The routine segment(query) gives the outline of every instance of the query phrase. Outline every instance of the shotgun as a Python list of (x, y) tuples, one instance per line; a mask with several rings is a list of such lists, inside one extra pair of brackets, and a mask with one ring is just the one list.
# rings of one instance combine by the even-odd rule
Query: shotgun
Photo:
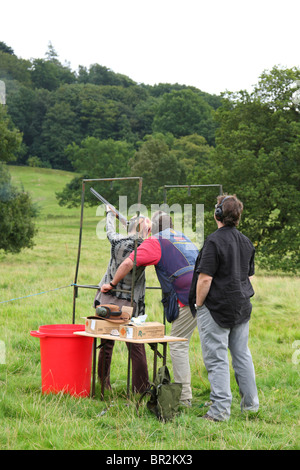
[(98, 193), (92, 188), (90, 188), (90, 190), (94, 196), (104, 204), (108, 206), (111, 211), (115, 213), (116, 216), (121, 222), (124, 226), (127, 226), (129, 223), (126, 217), (124, 216), (111, 204), (102, 196)]

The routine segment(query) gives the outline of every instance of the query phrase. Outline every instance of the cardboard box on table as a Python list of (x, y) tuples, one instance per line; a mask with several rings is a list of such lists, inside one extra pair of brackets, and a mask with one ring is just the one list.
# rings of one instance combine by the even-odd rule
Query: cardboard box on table
[(105, 320), (99, 320), (94, 318), (87, 318), (89, 317), (85, 318), (85, 330), (87, 333), (96, 334), (111, 334), (112, 331), (119, 330), (119, 325)]
[(134, 339), (146, 339), (159, 338), (164, 337), (165, 331), (165, 326), (158, 322), (144, 322), (146, 323), (137, 324), (131, 323), (124, 325), (119, 325), (119, 334), (121, 338)]
[[(125, 323), (119, 324), (113, 321), (104, 320), (96, 317), (98, 316), (85, 317), (85, 330), (87, 333), (98, 334), (109, 334), (113, 331), (114, 333), (119, 332), (119, 327), (129, 323), (130, 319)], [(121, 309), (121, 311), (132, 315), (133, 308), (124, 306)]]

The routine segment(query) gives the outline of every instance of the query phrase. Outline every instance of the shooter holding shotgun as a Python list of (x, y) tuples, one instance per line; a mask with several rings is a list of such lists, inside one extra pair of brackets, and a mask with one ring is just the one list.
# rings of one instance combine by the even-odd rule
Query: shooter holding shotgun
[[(149, 219), (141, 215), (133, 217), (128, 221), (120, 212), (93, 189), (91, 187), (91, 192), (102, 202), (106, 205), (106, 227), (107, 237), (111, 245), (111, 257), (105, 274), (99, 284), (99, 288), (95, 297), (93, 306), (96, 308), (98, 304), (107, 304), (111, 303), (120, 306), (132, 306), (131, 292), (133, 281), (135, 275), (134, 284), (133, 303), (134, 311), (133, 315), (136, 316), (144, 314), (145, 306), (144, 302), (145, 292), (145, 268), (141, 267), (136, 269), (134, 274), (132, 270), (118, 285), (112, 285), (112, 280), (119, 266), (131, 253), (135, 247), (136, 242), (138, 247), (148, 234), (151, 224)], [(131, 349), (132, 371), (132, 387), (134, 392), (141, 393), (147, 388), (149, 384), (147, 362), (145, 348), (144, 344), (132, 344)], [(105, 373), (105, 387), (111, 389), (110, 378), (110, 368), (114, 344), (114, 341), (106, 341), (104, 373)], [(116, 232), (115, 225), (115, 221), (116, 217), (127, 227), (128, 235), (123, 235)], [(101, 381), (102, 371), (102, 360), (103, 348), (100, 348), (98, 367), (98, 375)], [(101, 293), (101, 286), (106, 283), (110, 284), (114, 289), (108, 293)]]

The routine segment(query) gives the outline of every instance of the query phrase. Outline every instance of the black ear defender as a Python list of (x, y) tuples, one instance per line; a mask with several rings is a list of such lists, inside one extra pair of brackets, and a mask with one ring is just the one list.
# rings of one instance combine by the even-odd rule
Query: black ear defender
[(215, 216), (217, 220), (222, 222), (223, 218), (223, 211), (222, 207), (225, 200), (231, 197), (227, 196), (222, 200), (222, 202), (221, 203), (216, 205), (215, 214)]

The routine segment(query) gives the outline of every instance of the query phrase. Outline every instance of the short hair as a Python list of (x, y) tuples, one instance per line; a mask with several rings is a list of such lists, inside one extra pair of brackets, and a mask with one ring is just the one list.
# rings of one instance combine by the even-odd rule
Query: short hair
[(141, 214), (138, 216), (134, 216), (129, 220), (127, 228), (127, 232), (130, 233), (134, 232), (135, 234), (140, 232), (141, 230), (142, 225), (145, 218), (145, 216)]
[(171, 216), (165, 212), (161, 211), (156, 211), (158, 212), (155, 212), (151, 220), (152, 222), (152, 228), (151, 230), (153, 235), (162, 231), (166, 229), (172, 229), (173, 227), (173, 222)]
[(243, 210), (243, 203), (234, 195), (223, 195), (217, 197), (217, 205), (222, 204), (222, 210), (223, 214), (221, 222), (226, 226), (238, 226)]

